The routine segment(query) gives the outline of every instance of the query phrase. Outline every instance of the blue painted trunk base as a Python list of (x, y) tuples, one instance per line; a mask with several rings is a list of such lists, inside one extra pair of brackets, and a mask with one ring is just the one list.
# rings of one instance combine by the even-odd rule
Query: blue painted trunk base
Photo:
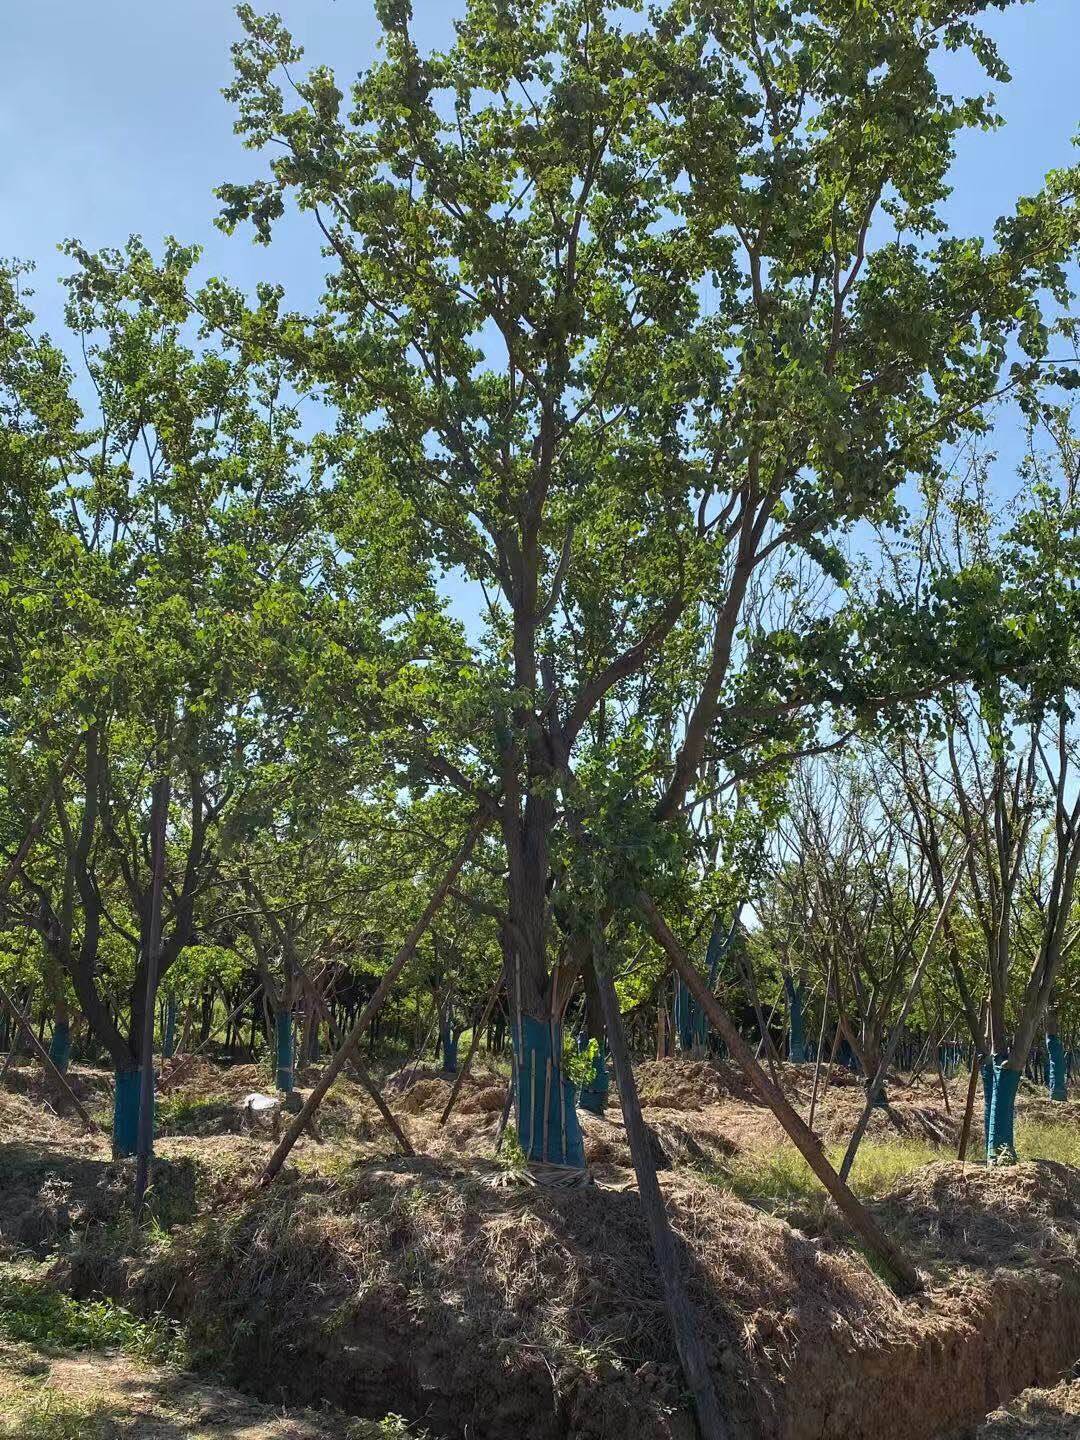
[(175, 1000), (169, 996), (166, 1001), (163, 1043), (163, 1058), (171, 1058), (175, 1054), (176, 1038), (177, 1007)]
[(859, 1073), (860, 1069), (858, 1060), (846, 1036), (841, 1038), (841, 1043), (838, 1053), (838, 1063), (854, 1073)]
[(987, 1163), (992, 1163), (1001, 1150), (1007, 1148), (1015, 1153), (1014, 1119), (1015, 1115), (1015, 1101), (1021, 1077), (1019, 1070), (1005, 1068), (1006, 1056), (1001, 1056), (985, 1061), (982, 1067), (984, 1095), (984, 1127)]
[[(579, 1106), (593, 1114), (604, 1115), (610, 1085), (605, 1042), (600, 1039), (594, 1063), (593, 1075), (581, 1089), (579, 1099)], [(588, 1042), (587, 1037), (582, 1036), (579, 1041), (583, 1048)]]
[(276, 1055), (276, 1083), (279, 1090), (287, 1094), (292, 1092), (294, 1084), (293, 1029), (291, 1011), (280, 1011), (275, 1017)]
[(803, 1001), (804, 995), (804, 986), (795, 984), (790, 977), (784, 976), (784, 986), (788, 1001), (789, 1015), (789, 1060), (794, 1063), (804, 1063), (807, 1057)]
[(70, 1027), (69, 1023), (64, 1021), (55, 1022), (53, 1034), (49, 1049), (49, 1056), (51, 1061), (61, 1073), (66, 1073), (69, 1065), (71, 1050)]
[(1054, 1101), (1066, 1101), (1068, 1097), (1066, 1073), (1066, 1061), (1064, 1047), (1059, 1035), (1055, 1034), (1046, 1036), (1048, 1063), (1048, 1085), (1050, 1099)]
[(458, 1065), (458, 1048), (459, 1038), (454, 1032), (452, 1026), (446, 1026), (440, 1030), (440, 1045), (442, 1057), (442, 1071), (449, 1074), (457, 1073)]
[(113, 1138), (114, 1155), (118, 1157), (129, 1157), (136, 1154), (138, 1141), (141, 1075), (139, 1069), (124, 1069), (115, 1071)]
[(680, 1051), (687, 1054), (704, 1047), (707, 1035), (707, 1021), (705, 1015), (678, 974), (675, 981), (674, 1020)]
[(519, 1142), (528, 1160), (584, 1168), (584, 1149), (575, 1105), (575, 1088), (562, 1072), (562, 1027), (522, 1015), (520, 1045), (518, 1034), (514, 1036), (517, 1064)]

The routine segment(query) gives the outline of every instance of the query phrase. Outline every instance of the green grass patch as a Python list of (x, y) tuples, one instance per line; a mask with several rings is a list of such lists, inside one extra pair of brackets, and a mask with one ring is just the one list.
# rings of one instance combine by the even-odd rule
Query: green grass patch
[(37, 1280), (23, 1277), (8, 1270), (0, 1270), (0, 1334), (11, 1340), (56, 1349), (118, 1349), (144, 1360), (179, 1362), (183, 1357), (178, 1328), (160, 1315), (146, 1320), (109, 1300), (78, 1301)]
[[(794, 1212), (801, 1224), (821, 1225), (828, 1197), (807, 1163), (794, 1147), (786, 1145), (774, 1150), (737, 1156), (706, 1171), (713, 1182), (731, 1190), (742, 1199), (784, 1213)], [(950, 1152), (925, 1142), (898, 1136), (894, 1141), (867, 1140), (861, 1143), (850, 1178), (851, 1189), (863, 1198), (872, 1198), (885, 1194), (934, 1161), (951, 1158)], [(832, 1146), (825, 1151), (831, 1164), (838, 1169), (843, 1159), (844, 1147)]]
[(51, 1390), (35, 1388), (27, 1391), (0, 1390), (0, 1436), (5, 1440), (98, 1440), (117, 1433), (104, 1406), (98, 1400), (79, 1400), (57, 1394)]
[(408, 1422), (401, 1415), (389, 1414), (381, 1420), (359, 1420), (350, 1425), (348, 1432), (348, 1440), (428, 1440), (429, 1434), (428, 1430), (411, 1428)]
[(201, 1135), (219, 1128), (223, 1117), (230, 1114), (233, 1107), (228, 1098), (222, 1095), (213, 1094), (196, 1098), (188, 1095), (174, 1094), (163, 1097), (157, 1101), (155, 1119), (157, 1132), (162, 1135)]
[(59, 1394), (50, 1389), (33, 1386), (16, 1390), (0, 1389), (0, 1437), (4, 1440), (106, 1440), (118, 1434), (114, 1422), (116, 1414), (97, 1398), (83, 1400)]
[(1080, 1168), (1080, 1131), (1074, 1122), (1027, 1118), (1018, 1114), (1016, 1124), (1016, 1152), (1020, 1160), (1047, 1159)]

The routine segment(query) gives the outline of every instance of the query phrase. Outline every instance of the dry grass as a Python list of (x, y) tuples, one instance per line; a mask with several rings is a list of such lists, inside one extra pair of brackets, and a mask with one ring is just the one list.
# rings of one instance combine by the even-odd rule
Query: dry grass
[[(16, 1211), (48, 1219), (26, 1242), (49, 1254), (75, 1237), (57, 1277), (80, 1293), (104, 1290), (149, 1313), (165, 1308), (182, 1317), (192, 1349), (277, 1400), (331, 1400), (343, 1409), (372, 1417), (398, 1413), (436, 1433), (588, 1440), (617, 1433), (666, 1440), (683, 1433), (687, 1407), (617, 1109), (605, 1120), (583, 1119), (588, 1153), (604, 1183), (601, 1189), (559, 1194), (512, 1184), (492, 1151), (506, 1081), (488, 1070), (469, 1080), (449, 1125), (437, 1125), (450, 1083), (431, 1073), (389, 1099), (421, 1155), (405, 1161), (367, 1096), (348, 1079), (335, 1086), (319, 1122), (325, 1144), (306, 1136), (269, 1193), (254, 1186), (272, 1142), (231, 1130), (236, 1097), (260, 1082), (257, 1075), (205, 1066), (165, 1101), (155, 1177), (155, 1227), (126, 1222), (131, 1168), (111, 1166), (97, 1141), (78, 1149), (76, 1128), (60, 1116), (42, 1149), (27, 1138), (33, 1109), (24, 1095), (0, 1097), (0, 1122), (12, 1142), (0, 1160), (0, 1231)], [(917, 1386), (937, 1347), (962, 1358), (987, 1343), (1000, 1316), (1034, 1302), (1044, 1268), (1080, 1275), (1080, 1176), (1053, 1162), (990, 1172), (956, 1163), (934, 1137), (958, 1122), (957, 1099), (947, 1116), (935, 1087), (895, 1088), (891, 1117), (877, 1114), (859, 1153), (852, 1184), (935, 1278), (928, 1299), (900, 1309), (856, 1249), (808, 1168), (728, 1066), (664, 1061), (641, 1066), (641, 1089), (673, 1224), (684, 1246), (689, 1284), (728, 1413), (744, 1435), (819, 1440), (845, 1415), (845, 1437), (921, 1436)], [(1080, 1143), (1064, 1112), (1025, 1098), (1018, 1133), (1020, 1151), (1076, 1164)], [(862, 1101), (860, 1087), (837, 1083), (822, 1101), (827, 1150), (837, 1164)], [(784, 1067), (784, 1084), (806, 1114), (810, 1067)], [(956, 1370), (955, 1385), (925, 1405), (958, 1406), (980, 1383)], [(889, 1409), (889, 1385), (898, 1391), (894, 1416), (863, 1415), (858, 1406)]]
[(1049, 1389), (1026, 1391), (1011, 1404), (994, 1412), (978, 1433), (978, 1440), (1076, 1440), (1080, 1433), (1080, 1378), (1074, 1378)]

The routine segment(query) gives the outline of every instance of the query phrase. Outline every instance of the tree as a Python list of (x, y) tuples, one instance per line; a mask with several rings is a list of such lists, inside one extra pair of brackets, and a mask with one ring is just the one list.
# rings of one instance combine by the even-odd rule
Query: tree
[[(166, 904), (158, 972), (163, 978), (197, 934), (199, 908), (216, 873), (215, 830), (243, 791), (264, 747), (281, 745), (273, 701), (295, 660), (298, 633), (320, 598), (304, 591), (318, 534), (309, 479), (298, 467), (297, 418), (274, 368), (222, 349), (191, 347), (183, 290), (196, 254), (171, 244), (159, 265), (134, 241), (124, 255), (89, 256), (71, 247), (82, 262), (69, 282), (68, 327), (84, 356), (86, 380), (98, 410), (91, 423), (71, 399), (75, 375), (48, 340), (30, 341), (5, 376), (9, 413), (34, 417), (36, 508), (23, 548), (13, 553), (4, 579), (7, 602), (19, 626), (8, 712), (33, 727), (39, 773), (54, 798), (53, 853), (24, 868), (25, 920), (40, 932), (51, 960), (67, 974), (85, 1017), (117, 1068), (116, 1143), (120, 1153), (131, 1152), (138, 1119), (136, 1097), (149, 969), (151, 780), (157, 766), (173, 771), (176, 802), (169, 825)], [(80, 763), (64, 777), (57, 763), (77, 734)], [(153, 300), (132, 279), (150, 275), (155, 280)]]
[[(1074, 902), (1080, 857), (1080, 804), (1075, 797), (1077, 664), (1076, 633), (1078, 526), (1076, 447), (1066, 411), (1044, 399), (1030, 409), (1029, 457), (1022, 470), (1026, 491), (1002, 517), (992, 512), (981, 466), (957, 493), (937, 496), (927, 544), (953, 550), (958, 593), (966, 593), (971, 622), (985, 625), (988, 641), (983, 665), (967, 684), (952, 685), (931, 708), (928, 740), (901, 751), (900, 764), (921, 845), (936, 880), (944, 872), (943, 851), (957, 834), (965, 847), (968, 901), (981, 939), (979, 967), (988, 991), (982, 1015), (954, 935), (946, 936), (965, 1016), (983, 1059), (987, 1158), (1015, 1155), (1013, 1117), (1016, 1092), (1039, 1027), (1048, 1021), (1048, 1047), (1056, 1071), (1062, 1060), (1051, 1001), (1065, 961), (1077, 942)], [(1051, 442), (1049, 455), (1038, 450), (1039, 440)]]
[[(412, 40), (408, 0), (380, 0), (384, 58), (358, 77), (347, 102), (327, 68), (297, 74), (301, 52), (278, 19), (243, 5), (231, 95), (246, 144), (273, 153), (268, 177), (220, 188), (226, 229), (248, 221), (267, 242), (289, 199), (313, 219), (329, 264), (324, 306), (311, 320), (222, 300), (215, 321), (284, 358), (334, 403), (339, 421), (331, 445), (340, 493), (367, 514), (377, 493), (402, 495), (432, 560), (472, 581), (486, 625), (461, 658), (423, 664), (423, 708), (415, 704), (416, 673), (384, 696), (403, 745), (432, 784), (457, 786), (498, 826), (506, 856), (505, 963), (508, 987), (520, 1001), (519, 1120), (530, 1157), (581, 1164), (572, 1092), (560, 1070), (562, 1008), (590, 948), (585, 921), (555, 922), (584, 833), (607, 813), (619, 853), (668, 864), (711, 751), (748, 763), (764, 749), (803, 744), (831, 705), (868, 717), (898, 693), (934, 687), (945, 662), (925, 636), (906, 647), (834, 593), (781, 629), (742, 629), (752, 587), (775, 586), (805, 556), (831, 584), (844, 578), (834, 539), (862, 517), (885, 517), (904, 478), (935, 472), (942, 446), (981, 426), (991, 397), (1025, 383), (1048, 346), (1040, 294), (1067, 299), (1062, 262), (1076, 236), (1067, 174), (998, 225), (993, 244), (944, 235), (939, 213), (958, 131), (996, 123), (989, 99), (945, 96), (934, 79), (935, 50), (969, 48), (994, 81), (1008, 77), (989, 39), (973, 24), (984, 0), (908, 0), (892, 7), (672, 0), (643, 17), (598, 0), (473, 0), (448, 52), (424, 56)], [(620, 705), (634, 695), (650, 717), (619, 728)]]

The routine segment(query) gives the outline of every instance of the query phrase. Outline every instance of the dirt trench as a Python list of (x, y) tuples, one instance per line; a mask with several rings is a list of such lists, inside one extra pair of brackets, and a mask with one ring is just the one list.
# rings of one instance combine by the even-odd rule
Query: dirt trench
[[(478, 1148), (490, 1144), (497, 1116), (480, 1106), (437, 1139), (420, 1128), (426, 1108), (441, 1109), (443, 1085), (426, 1106), (402, 1110), (433, 1152), (410, 1160), (340, 1151), (332, 1173), (313, 1168), (314, 1149), (268, 1193), (251, 1188), (266, 1147), (230, 1136), (165, 1139), (156, 1184), (177, 1219), (166, 1246), (103, 1252), (95, 1243), (128, 1208), (126, 1175), (87, 1145), (77, 1150), (60, 1132), (4, 1146), (0, 1231), (44, 1257), (55, 1255), (57, 1282), (81, 1297), (104, 1292), (146, 1313), (164, 1309), (183, 1322), (203, 1360), (263, 1403), (332, 1406), (366, 1420), (396, 1413), (438, 1440), (691, 1440), (695, 1432), (667, 1326), (646, 1232), (628, 1172), (618, 1188), (559, 1194), (511, 1187)], [(991, 1171), (952, 1162), (934, 1163), (874, 1206), (882, 1223), (916, 1256), (929, 1279), (925, 1295), (900, 1304), (835, 1227), (809, 1235), (711, 1184), (680, 1157), (689, 1135), (710, 1154), (731, 1143), (711, 1123), (720, 1095), (691, 1118), (651, 1109), (652, 1124), (673, 1161), (662, 1180), (732, 1440), (959, 1440), (1028, 1387), (1053, 1385), (1080, 1356), (1080, 1171), (1050, 1161)], [(617, 1172), (623, 1147), (613, 1124), (605, 1156)]]

